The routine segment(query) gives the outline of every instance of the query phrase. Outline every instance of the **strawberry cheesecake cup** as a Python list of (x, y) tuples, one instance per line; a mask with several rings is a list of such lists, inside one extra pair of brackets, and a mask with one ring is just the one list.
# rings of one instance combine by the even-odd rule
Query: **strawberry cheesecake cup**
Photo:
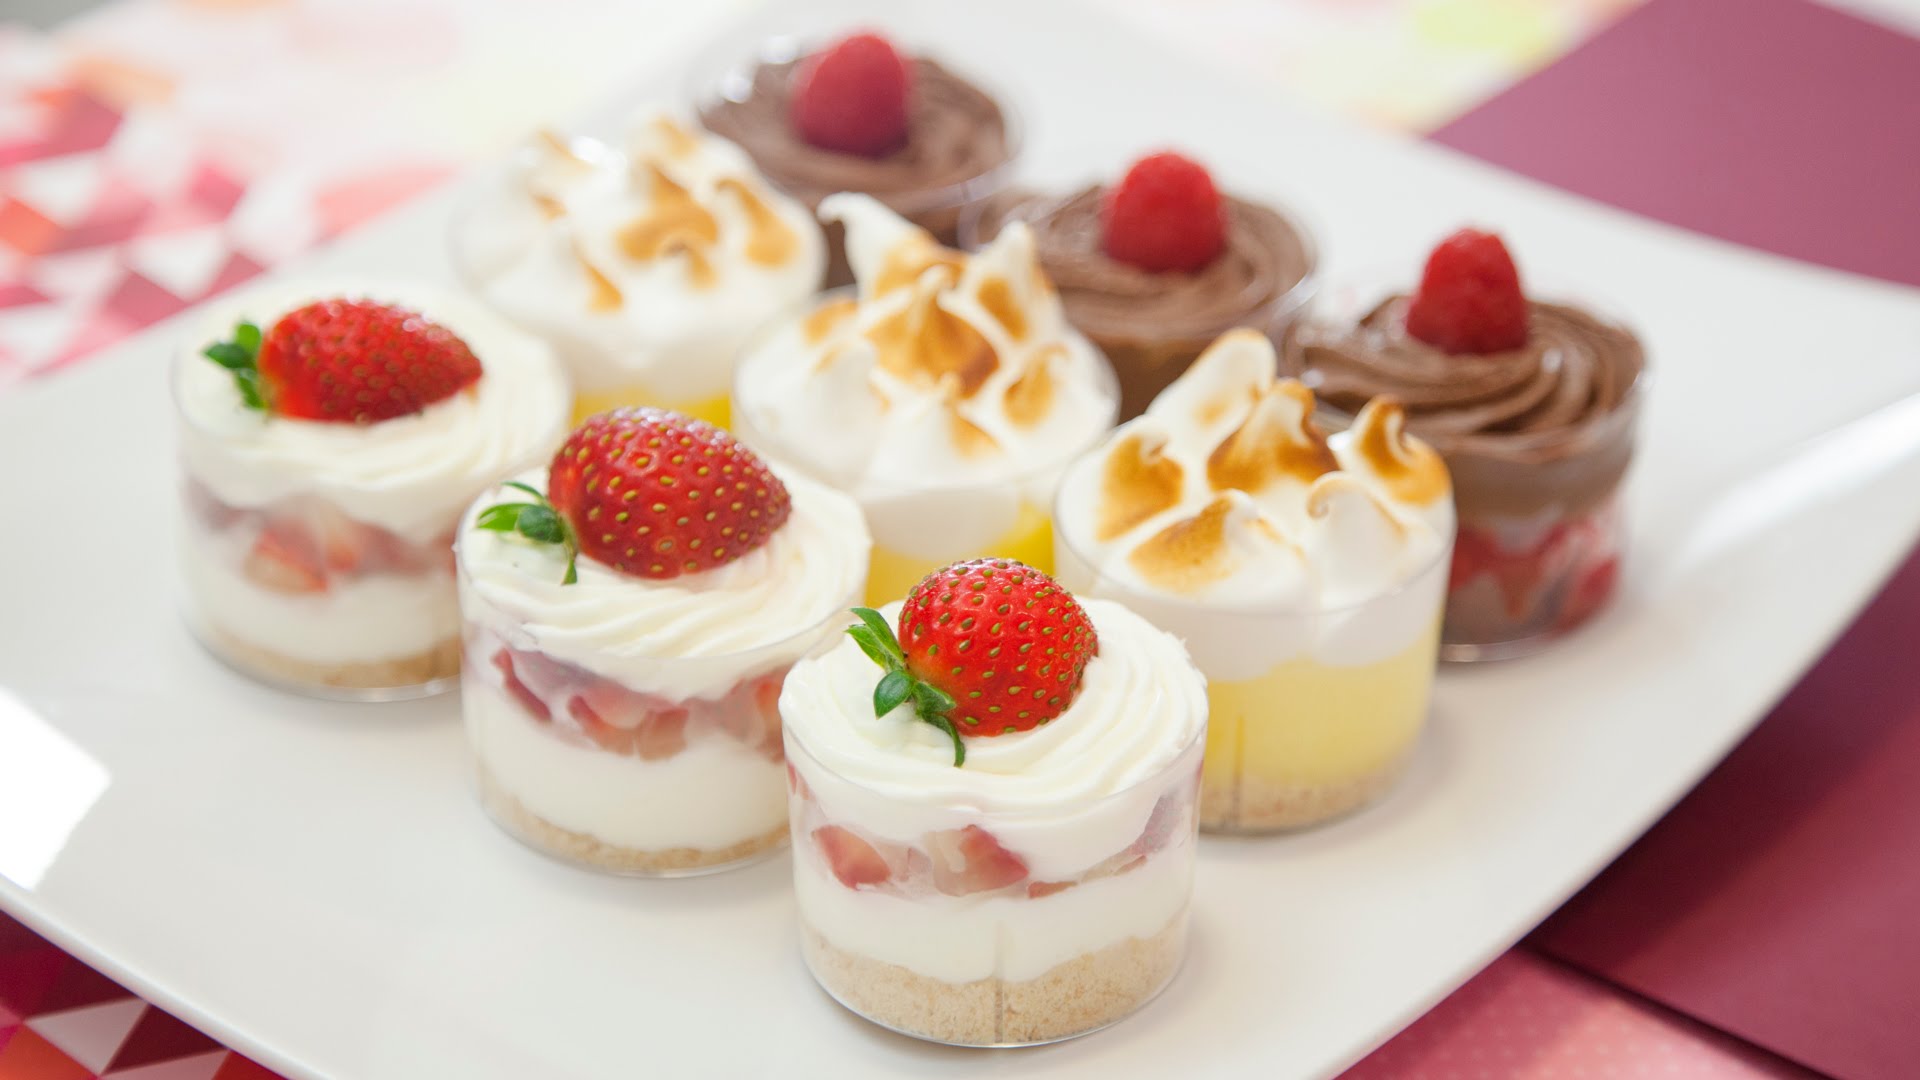
[(777, 701), (789, 667), (836, 637), (864, 583), (869, 538), (853, 501), (803, 477), (772, 470), (714, 426), (657, 409), (622, 409), (590, 418), (566, 441), (547, 470), (526, 473), (480, 498), (463, 523), (457, 547), (466, 654), (462, 702), (484, 808), (506, 831), (538, 850), (581, 865), (623, 874), (665, 876), (711, 872), (749, 861), (776, 849), (786, 836), (782, 736)]
[(844, 222), (858, 286), (851, 294), (830, 294), (804, 315), (774, 324), (739, 364), (733, 420), (744, 441), (856, 497), (876, 540), (867, 599), (875, 605), (900, 598), (929, 571), (960, 558), (983, 554), (1015, 558), (1044, 569), (1052, 564), (1049, 508), (1061, 469), (1110, 429), (1119, 397), (1112, 372), (1098, 350), (1067, 325), (1023, 225), (1010, 228), (993, 244), (971, 256), (949, 249), (868, 197), (845, 195), (824, 202), (822, 214)]
[(1062, 582), (1084, 595), (1115, 599), (1184, 641), (1207, 680), (1211, 711), (1201, 802), (1202, 827), (1223, 832), (1264, 832), (1313, 825), (1352, 811), (1384, 793), (1402, 771), (1428, 714), (1454, 518), (1447, 471), (1433, 450), (1404, 436), (1404, 411), (1385, 398), (1366, 405), (1350, 429), (1329, 439), (1313, 425), (1314, 397), (1298, 381), (1276, 379), (1274, 350), (1266, 336), (1244, 328), (1224, 335), (1138, 417), (1068, 471), (1057, 507), (1055, 532)]
[(1123, 1019), (1168, 985), (1183, 960), (1195, 858), (1195, 802), (1207, 711), (1203, 681), (1178, 641), (1115, 603), (1076, 600), (1039, 572), (1006, 560), (975, 560), (931, 574), (902, 604), (858, 612), (862, 622), (834, 650), (796, 665), (781, 696), (789, 758), (796, 898), (805, 960), (821, 987), (847, 1008), (885, 1027), (931, 1041), (970, 1046), (1023, 1046), (1078, 1036)]
[(185, 490), (179, 554), (191, 627), (219, 658), (262, 681), (327, 697), (375, 700), (414, 696), (449, 688), (460, 664), (460, 627), (451, 546), (460, 513), (481, 490), (551, 453), (564, 434), (570, 396), (564, 375), (547, 346), (462, 296), (414, 285), (303, 282), (254, 290), (217, 304), (189, 340), (171, 373)]
[(508, 171), (460, 215), (453, 233), (454, 261), (472, 290), (505, 315), (552, 343), (571, 372), (577, 394), (576, 419), (624, 404), (666, 407), (725, 426), (734, 361), (755, 328), (814, 294), (825, 266), (825, 242), (810, 210), (770, 187), (737, 146), (684, 125), (665, 112), (646, 112), (636, 119), (621, 150), (589, 140), (542, 135), (516, 157)]
[(1405, 404), (1408, 431), (1429, 443), (1444, 457), (1452, 474), (1460, 523), (1453, 558), (1442, 653), (1446, 660), (1493, 660), (1535, 652), (1591, 618), (1608, 603), (1617, 581), (1625, 539), (1620, 493), (1631, 460), (1646, 380), (1645, 348), (1630, 330), (1577, 304), (1527, 297), (1513, 262), (1499, 237), (1472, 229), (1459, 231), (1433, 250), (1416, 291), (1398, 294), (1387, 284), (1342, 283), (1329, 290), (1318, 314), (1290, 328), (1283, 350), (1283, 368), (1315, 388), (1330, 424), (1343, 426), (1371, 396), (1390, 395)]

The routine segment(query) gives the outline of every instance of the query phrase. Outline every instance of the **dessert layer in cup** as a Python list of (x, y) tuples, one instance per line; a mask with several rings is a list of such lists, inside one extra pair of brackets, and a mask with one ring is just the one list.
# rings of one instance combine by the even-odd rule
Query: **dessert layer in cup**
[(1202, 808), (1203, 826), (1237, 832), (1292, 828), (1354, 808), (1351, 798), (1373, 794), (1413, 745), (1427, 715), (1453, 522), (1444, 467), (1431, 449), (1405, 438), (1398, 408), (1382, 401), (1366, 408), (1354, 428), (1327, 439), (1312, 423), (1313, 398), (1299, 383), (1274, 378), (1272, 343), (1256, 332), (1241, 329), (1224, 336), (1140, 416), (1067, 470), (1056, 507), (1055, 534), (1060, 582), (1075, 592), (1117, 600), (1184, 641), (1208, 681), (1211, 715)]
[[(913, 85), (906, 144), (888, 156), (873, 158), (813, 146), (804, 140), (791, 124), (792, 82), (804, 46), (794, 39), (782, 38), (766, 43), (757, 58), (735, 63), (700, 91), (699, 115), (707, 129), (741, 146), (772, 183), (816, 210), (827, 197), (844, 191), (871, 195), (948, 245), (956, 242), (959, 222), (966, 208), (1003, 190), (1020, 147), (1019, 130), (1009, 109), (975, 82), (925, 55), (911, 60)], [(823, 218), (831, 249), (827, 282), (831, 288), (853, 280), (838, 223)]]
[(1448, 659), (1484, 659), (1530, 651), (1599, 610), (1612, 587), (1621, 540), (1616, 496), (1631, 459), (1646, 377), (1645, 349), (1630, 330), (1572, 303), (1530, 300), (1528, 345), (1488, 355), (1450, 355), (1409, 335), (1404, 327), (1408, 297), (1353, 281), (1328, 290), (1313, 317), (1294, 324), (1284, 339), (1282, 369), (1315, 387), (1328, 423), (1340, 427), (1368, 397), (1388, 393), (1406, 404), (1408, 430), (1443, 454), (1454, 480), (1461, 538), (1442, 651)]
[[(217, 653), (240, 669), (280, 684), (334, 696), (391, 697), (415, 689), (444, 689), (457, 655), (458, 622), (449, 538), (463, 508), (481, 489), (553, 451), (563, 432), (570, 396), (564, 375), (547, 346), (464, 297), (425, 286), (371, 281), (297, 281), (249, 290), (213, 305), (180, 350), (172, 376), (184, 484), (180, 551), (191, 621)], [(479, 382), (412, 415), (366, 424), (317, 422), (264, 413), (244, 405), (230, 372), (201, 354), (244, 321), (269, 329), (282, 315), (316, 300), (368, 298), (415, 310), (464, 340), (483, 366)]]
[(471, 289), (497, 310), (550, 342), (564, 361), (582, 398), (581, 417), (600, 410), (587, 405), (653, 405), (696, 414), (727, 396), (735, 360), (754, 329), (813, 294), (821, 279), (826, 245), (809, 209), (771, 188), (739, 149), (714, 136), (692, 130), (661, 111), (645, 111), (636, 119), (622, 147), (546, 135), (532, 141), (457, 217), (452, 233), (454, 263)]
[(834, 997), (880, 1024), (924, 1038), (979, 1046), (1042, 1042), (1084, 1033), (1121, 1018), (1155, 994), (1177, 966), (1192, 883), (1196, 797), (1206, 709), (1202, 682), (1178, 642), (1116, 604), (1090, 600), (1083, 606), (1101, 642), (1073, 702), (1060, 716), (1028, 732), (967, 740), (967, 763), (956, 768), (947, 736), (903, 712), (875, 718), (871, 702), (878, 671), (851, 640), (795, 667), (782, 694), (795, 844), (796, 897), (813, 973)]
[[(868, 538), (859, 509), (851, 500), (801, 476), (781, 473), (793, 510), (766, 543), (719, 567), (662, 580), (628, 577), (583, 556), (576, 563), (578, 581), (563, 585), (568, 557), (563, 549), (473, 527), (483, 508), (517, 496), (506, 490), (479, 499), (459, 536), (461, 599), (469, 657), (462, 702), (487, 808), (508, 831), (544, 851), (603, 869), (636, 874), (688, 873), (723, 868), (770, 849), (786, 816), (777, 695), (786, 671), (796, 660), (836, 638), (864, 582)], [(546, 476), (533, 470), (517, 481), (542, 489)]]
[(1069, 321), (1107, 353), (1121, 386), (1120, 420), (1136, 417), (1219, 335), (1236, 327), (1253, 328), (1276, 338), (1310, 300), (1317, 281), (1318, 249), (1304, 227), (1272, 207), (1233, 196), (1225, 196), (1226, 248), (1210, 265), (1197, 272), (1151, 272), (1111, 258), (1102, 249), (1101, 207), (1108, 187), (1096, 184), (1062, 197), (1015, 191), (987, 201), (963, 220), (960, 241), (968, 249), (989, 242), (1008, 221), (1023, 221), (1033, 230), (1042, 264), (1058, 290)]
[(1047, 568), (1046, 514), (1061, 467), (1110, 428), (1117, 395), (1110, 369), (1097, 350), (1066, 324), (1023, 227), (1010, 229), (994, 245), (970, 256), (951, 251), (870, 199), (848, 196), (828, 202), (826, 214), (847, 219), (858, 288), (824, 297), (809, 312), (770, 327), (740, 363), (734, 395), (733, 421), (745, 443), (851, 494), (863, 506), (875, 539), (874, 601), (894, 600), (927, 571), (964, 557), (1013, 555)]

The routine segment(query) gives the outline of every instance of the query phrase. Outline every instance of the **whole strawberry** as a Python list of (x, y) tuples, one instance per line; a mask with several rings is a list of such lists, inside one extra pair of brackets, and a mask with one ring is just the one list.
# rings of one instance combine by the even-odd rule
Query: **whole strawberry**
[(1145, 156), (1133, 164), (1120, 182), (1107, 191), (1102, 206), (1102, 248), (1109, 257), (1151, 272), (1194, 272), (1209, 266), (1226, 248), (1227, 232), (1223, 199), (1205, 167), (1177, 153), (1162, 152)]
[(886, 37), (870, 32), (852, 35), (805, 57), (796, 69), (790, 105), (790, 121), (802, 139), (814, 147), (878, 159), (899, 150), (909, 139), (913, 67)]
[(709, 423), (657, 408), (621, 408), (589, 417), (570, 436), (551, 461), (546, 494), (516, 483), (510, 485), (532, 494), (536, 502), (502, 504), (484, 510), (475, 523), (481, 528), (516, 533), (538, 542), (562, 544), (570, 555), (566, 584), (577, 578), (571, 557), (580, 553), (620, 573), (648, 579), (668, 579), (725, 565), (762, 546), (789, 517), (792, 502), (785, 486), (755, 454)]
[(909, 593), (899, 613), (897, 635), (877, 611), (855, 608), (861, 624), (848, 629), (864, 652), (887, 671), (874, 690), (875, 715), (885, 715), (910, 700), (920, 718), (941, 728), (953, 739), (956, 765), (965, 763), (964, 737), (989, 737), (1030, 730), (1062, 714), (1077, 696), (1086, 664), (1099, 651), (1095, 630), (1078, 602), (1048, 576), (1015, 560), (981, 559), (953, 564), (926, 577)]
[(1430, 254), (1421, 281), (1406, 313), (1406, 329), (1412, 336), (1450, 354), (1486, 354), (1521, 348), (1528, 340), (1530, 311), (1514, 262), (1498, 235), (1473, 229), (1462, 229), (1443, 240)]
[(413, 311), (369, 300), (329, 299), (310, 304), (284, 315), (264, 333), (250, 322), (237, 325), (233, 338), (208, 347), (203, 355), (231, 371), (244, 402), (250, 407), (286, 417), (327, 422), (366, 424), (413, 414), (474, 384), (483, 373), (478, 359), (456, 334)]

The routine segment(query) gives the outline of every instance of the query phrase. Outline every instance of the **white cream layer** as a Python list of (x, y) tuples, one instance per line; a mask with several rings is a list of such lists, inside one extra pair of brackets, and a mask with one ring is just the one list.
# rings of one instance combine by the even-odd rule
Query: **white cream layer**
[[(455, 252), (472, 287), (498, 310), (545, 338), (558, 349), (582, 392), (641, 387), (665, 402), (692, 402), (726, 394), (735, 360), (759, 326), (805, 301), (818, 287), (825, 265), (825, 244), (819, 226), (807, 208), (771, 188), (736, 146), (709, 134), (688, 132), (694, 142), (667, 146), (655, 112), (645, 112), (634, 122), (625, 153), (603, 149), (583, 166), (537, 146), (524, 151), (509, 174), (490, 186), (456, 224)], [(688, 256), (669, 256), (637, 261), (620, 250), (617, 238), (653, 204), (644, 185), (635, 179), (635, 164), (653, 161), (716, 218), (718, 239), (698, 252), (713, 276), (706, 285), (696, 284)], [(747, 257), (751, 221), (742, 202), (718, 191), (722, 179), (746, 183), (797, 240), (790, 258), (775, 266)], [(592, 302), (597, 291), (583, 258), (619, 292), (619, 306), (607, 309)], [(565, 209), (560, 217), (549, 217), (533, 200), (536, 192)]]
[[(730, 563), (711, 570), (660, 581), (625, 576), (586, 557), (578, 560), (578, 583), (563, 586), (564, 557), (559, 548), (473, 527), (479, 512), (496, 503), (526, 501), (525, 493), (497, 487), (476, 501), (462, 524), (456, 541), (466, 617), (516, 643), (606, 677), (630, 689), (675, 701), (720, 698), (746, 679), (790, 665), (852, 622), (848, 609), (864, 591), (870, 542), (859, 507), (843, 494), (775, 466), (793, 501), (790, 516), (765, 544)], [(544, 491), (545, 471), (529, 471), (518, 479)]]
[(1095, 880), (1041, 898), (998, 896), (982, 900), (936, 896), (908, 899), (872, 890), (848, 889), (834, 878), (807, 837), (795, 837), (795, 898), (802, 920), (838, 948), (950, 983), (961, 984), (993, 976), (1016, 982), (1034, 979), (1060, 964), (1131, 938), (1150, 938), (1184, 915), (1192, 893), (1194, 859), (1188, 842), (1160, 852), (1132, 872)]
[[(955, 768), (949, 738), (904, 707), (875, 718), (871, 696), (882, 671), (849, 639), (792, 669), (779, 702), (786, 732), (806, 752), (789, 758), (813, 792), (825, 819), (887, 840), (914, 845), (927, 833), (980, 824), (1025, 860), (1034, 880), (1070, 880), (1138, 839), (1183, 754), (1204, 736), (1207, 713), (1206, 685), (1179, 642), (1115, 603), (1089, 599), (1082, 602), (1099, 638), (1099, 654), (1087, 664), (1078, 696), (1062, 715), (1030, 732), (967, 739), (967, 764)], [(895, 603), (883, 611), (891, 624), (900, 606)]]
[(688, 746), (671, 757), (654, 761), (575, 744), (526, 715), (519, 705), (494, 686), (490, 667), (482, 679), (469, 678), (463, 682), (462, 706), (474, 754), (499, 785), (535, 815), (560, 828), (591, 836), (616, 847), (644, 851), (684, 848), (720, 850), (764, 835), (778, 827), (786, 815), (785, 768), (740, 742), (717, 733), (689, 731)]
[[(552, 453), (563, 436), (572, 393), (549, 347), (462, 295), (422, 285), (356, 280), (275, 283), (215, 302), (187, 337), (172, 378), (182, 420), (178, 433), (186, 470), (223, 503), (238, 508), (264, 507), (293, 496), (313, 495), (326, 499), (352, 519), (384, 528), (416, 543), (442, 536), (480, 489)], [(277, 418), (245, 407), (229, 372), (200, 354), (210, 344), (231, 337), (236, 323), (249, 320), (265, 330), (285, 314), (313, 301), (338, 297), (370, 298), (413, 309), (458, 335), (480, 361), (484, 372), (476, 385), (414, 415), (363, 425)]]
[(180, 562), (189, 594), (199, 617), (221, 630), (255, 646), (292, 659), (320, 665), (348, 665), (414, 658), (459, 635), (461, 622), (454, 582), (442, 571), (409, 575), (383, 574), (333, 582), (324, 593), (294, 595), (261, 588), (241, 572), (252, 539), (233, 532), (215, 535), (188, 524), (180, 528)]

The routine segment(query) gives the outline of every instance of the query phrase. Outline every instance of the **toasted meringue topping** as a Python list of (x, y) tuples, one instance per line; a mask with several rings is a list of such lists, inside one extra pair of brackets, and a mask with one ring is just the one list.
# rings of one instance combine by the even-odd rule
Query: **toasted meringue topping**
[(623, 295), (605, 273), (595, 266), (577, 242), (571, 247), (574, 255), (586, 276), (589, 284), (588, 308), (592, 311), (601, 312), (617, 310), (623, 305)]
[(1339, 606), (1393, 588), (1433, 565), (1452, 539), (1453, 519), (1445, 466), (1431, 449), (1404, 435), (1401, 410), (1390, 401), (1370, 405), (1352, 430), (1327, 438), (1313, 421), (1314, 396), (1298, 381), (1276, 379), (1273, 345), (1261, 334), (1235, 331), (1217, 341), (1137, 419), (1126, 424), (1087, 462), (1071, 471), (1063, 484), (1058, 526), (1067, 542), (1104, 573), (1147, 590), (1232, 604), (1287, 602), (1310, 608)]
[(655, 117), (650, 121), (650, 126), (661, 141), (665, 155), (675, 158), (692, 156), (700, 149), (699, 137), (672, 117), (663, 114)]
[[(866, 196), (836, 195), (821, 203), (822, 220), (844, 224), (848, 259), (856, 274), (856, 298), (829, 299), (762, 346), (759, 352), (784, 354), (766, 364), (767, 374), (742, 379), (740, 401), (764, 431), (814, 430), (806, 446), (835, 446), (818, 456), (857, 467), (843, 482), (855, 487), (866, 478), (891, 490), (1058, 467), (1110, 425), (1114, 383), (1103, 359), (1066, 323), (1037, 266), (1030, 236), (1021, 228), (1008, 229), (988, 247), (970, 255), (940, 247), (930, 235)], [(849, 368), (862, 369), (870, 387), (862, 397), (886, 404), (868, 415), (878, 422), (868, 430), (827, 410), (815, 417), (801, 412), (825, 406), (824, 399), (797, 380), (832, 377), (844, 386)], [(864, 441), (864, 456), (846, 448)]]
[(716, 190), (735, 197), (747, 213), (749, 228), (745, 249), (746, 256), (750, 261), (766, 266), (782, 266), (794, 257), (800, 242), (797, 232), (786, 224), (759, 193), (738, 177), (724, 177), (716, 183)]

